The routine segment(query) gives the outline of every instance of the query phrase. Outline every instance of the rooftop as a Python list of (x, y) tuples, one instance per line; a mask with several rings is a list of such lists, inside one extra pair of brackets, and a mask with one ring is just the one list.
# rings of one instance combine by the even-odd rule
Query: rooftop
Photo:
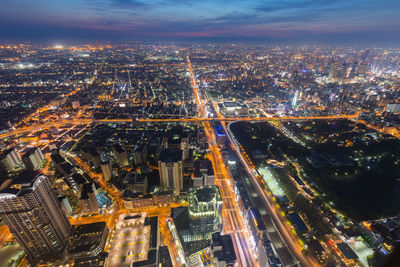
[(0, 195), (3, 194), (12, 194), (17, 196), (24, 192), (32, 190), (37, 179), (38, 178), (42, 176), (45, 177), (38, 171), (25, 171), (13, 178), (0, 181)]
[(38, 148), (39, 147), (32, 147), (28, 148), (23, 151), (24, 155), (23, 154), (22, 158), (28, 157), (35, 152)]
[(178, 149), (170, 148), (168, 149), (163, 149), (160, 154), (159, 161), (164, 162), (177, 162), (182, 160), (182, 150)]

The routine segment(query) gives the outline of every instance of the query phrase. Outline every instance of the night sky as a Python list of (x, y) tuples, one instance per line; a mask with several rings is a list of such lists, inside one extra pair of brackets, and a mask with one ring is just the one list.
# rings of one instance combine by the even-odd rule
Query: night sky
[(262, 1), (238, 0), (225, 1), (221, 0), (57, 0), (0, 0), (0, 41), (15, 40), (95, 40), (188, 39), (225, 39), (264, 40), (294, 42), (332, 42), (336, 43), (359, 42), (400, 44), (400, 0), (266, 0)]

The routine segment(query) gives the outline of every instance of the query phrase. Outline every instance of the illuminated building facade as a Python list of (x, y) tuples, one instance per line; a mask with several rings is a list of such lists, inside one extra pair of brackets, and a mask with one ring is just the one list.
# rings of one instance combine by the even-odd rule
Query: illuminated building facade
[(191, 231), (194, 233), (202, 235), (205, 238), (211, 238), (211, 234), (218, 231), (222, 230), (222, 198), (219, 190), (217, 186), (205, 186), (207, 187), (194, 188), (190, 189), (188, 194), (190, 227)]
[(160, 157), (158, 163), (160, 175), (161, 188), (165, 191), (169, 190), (173, 190), (177, 196), (183, 188), (183, 167), (182, 154), (182, 150), (178, 149), (165, 149), (161, 151)]
[(24, 249), (30, 262), (46, 261), (63, 256), (72, 230), (71, 226), (60, 206), (49, 179), (45, 176), (39, 173), (31, 172), (27, 172), (15, 178), (4, 181), (0, 187), (0, 217), (8, 227), (15, 238)]

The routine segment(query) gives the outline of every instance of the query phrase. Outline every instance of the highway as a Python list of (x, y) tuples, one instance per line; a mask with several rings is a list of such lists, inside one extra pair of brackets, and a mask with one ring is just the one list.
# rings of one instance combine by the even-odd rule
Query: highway
[(298, 259), (302, 266), (319, 266), (316, 260), (310, 257), (305, 256), (302, 252), (302, 246), (298, 242), (296, 236), (291, 235), (290, 229), (285, 223), (286, 219), (282, 217), (279, 211), (275, 206), (271, 196), (265, 189), (261, 183), (258, 176), (253, 164), (249, 160), (244, 158), (239, 147), (239, 143), (235, 139), (232, 133), (229, 128), (230, 124), (227, 128), (229, 134), (227, 135), (232, 143), (234, 144), (235, 151), (242, 163), (251, 179), (253, 184), (256, 188), (264, 203), (268, 209), (274, 224), (290, 249), (294, 256)]

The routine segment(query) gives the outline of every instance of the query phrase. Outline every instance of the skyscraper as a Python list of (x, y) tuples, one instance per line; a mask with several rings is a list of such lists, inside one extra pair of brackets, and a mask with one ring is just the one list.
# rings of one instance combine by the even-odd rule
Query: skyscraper
[(182, 150), (178, 149), (165, 149), (161, 151), (158, 163), (159, 167), (160, 177), (160, 181), (162, 190), (173, 190), (175, 194), (179, 194), (183, 187), (183, 169), (182, 154)]
[(103, 161), (101, 164), (101, 168), (103, 176), (103, 177), (107, 182), (112, 176), (112, 174), (111, 165), (109, 161)]
[(298, 99), (299, 92), (297, 89), (296, 91), (292, 101), (292, 108), (296, 108)]
[(34, 170), (38, 168), (42, 163), (44, 159), (44, 157), (39, 147), (31, 147), (33, 148), (28, 148), (28, 149), (24, 151), (24, 156), (23, 154), (22, 159), (25, 165), (28, 170)]
[(176, 227), (182, 243), (184, 243), (184, 247), (186, 247), (185, 243), (188, 244), (194, 241), (199, 241), (210, 240), (213, 233), (222, 231), (222, 206), (223, 204), (220, 192), (217, 186), (213, 185), (213, 186), (190, 188), (188, 192), (188, 207), (171, 208), (171, 217)]
[(0, 217), (10, 229), (10, 231), (19, 243), (25, 249), (29, 261), (35, 263), (61, 257), (65, 251), (68, 240), (72, 230), (71, 226), (64, 213), (61, 209), (60, 205), (54, 193), (50, 180), (44, 175), (37, 172), (26, 172), (13, 179), (5, 180), (0, 186)]
[(206, 236), (210, 238), (212, 233), (222, 230), (222, 198), (219, 190), (217, 186), (213, 185), (214, 186), (209, 186), (197, 188), (191, 188), (188, 193), (190, 227), (193, 233), (200, 235)]

